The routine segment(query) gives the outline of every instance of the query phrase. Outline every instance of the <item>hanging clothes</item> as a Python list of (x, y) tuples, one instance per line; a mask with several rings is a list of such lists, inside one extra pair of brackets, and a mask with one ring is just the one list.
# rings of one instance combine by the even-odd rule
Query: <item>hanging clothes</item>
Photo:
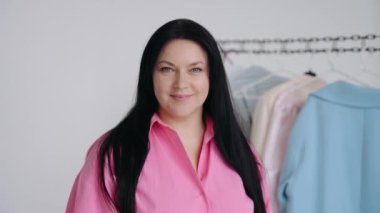
[(283, 83), (289, 79), (275, 75), (271, 72), (262, 67), (256, 66), (252, 66), (241, 71), (234, 70), (233, 72), (227, 70), (231, 91), (231, 92), (235, 110), (236, 111), (238, 120), (244, 134), (248, 138), (250, 138), (251, 128), (252, 124), (251, 115), (255, 109), (257, 100), (266, 92), (276, 86)]
[(287, 149), (288, 141), (293, 124), (307, 99), (310, 94), (318, 90), (326, 85), (324, 81), (316, 77), (312, 77), (304, 82), (302, 82), (280, 93), (277, 98), (274, 104), (271, 121), (267, 133), (266, 140), (264, 143), (264, 151), (262, 155), (263, 164), (266, 169), (267, 181), (271, 194), (272, 213), (280, 213), (280, 210), (277, 197), (278, 182), (282, 164), (284, 160)]
[(380, 90), (355, 86), (345, 82), (339, 81), (327, 86), (310, 95), (295, 123), (290, 137), (287, 154), (281, 171), (278, 195), (282, 212), (287, 213), (334, 213), (338, 212), (353, 213), (361, 212), (370, 213), (380, 213), (380, 157), (379, 153), (380, 147)]
[(272, 115), (273, 108), (275, 101), (280, 93), (299, 84), (303, 82), (308, 81), (314, 77), (307, 75), (302, 75), (290, 80), (285, 82), (273, 88), (260, 97), (258, 101), (255, 109), (251, 116), (253, 117), (253, 123), (251, 129), (251, 134), (250, 140), (253, 145), (261, 157), (263, 157), (264, 150), (264, 146)]

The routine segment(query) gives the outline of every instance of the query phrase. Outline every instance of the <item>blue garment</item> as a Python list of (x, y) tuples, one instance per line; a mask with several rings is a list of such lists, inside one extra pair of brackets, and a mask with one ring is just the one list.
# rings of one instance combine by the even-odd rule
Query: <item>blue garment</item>
[(278, 194), (280, 205), (283, 213), (380, 213), (380, 89), (359, 87), (341, 81), (329, 85), (310, 95), (293, 128), (289, 142), (287, 156), (282, 169)]

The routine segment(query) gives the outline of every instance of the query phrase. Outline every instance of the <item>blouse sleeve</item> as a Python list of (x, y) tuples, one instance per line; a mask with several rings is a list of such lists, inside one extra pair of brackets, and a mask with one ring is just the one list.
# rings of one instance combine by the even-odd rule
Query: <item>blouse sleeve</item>
[[(76, 178), (71, 191), (67, 205), (66, 209), (66, 213), (81, 213), (85, 212), (98, 213), (116, 213), (116, 211), (105, 199), (99, 186), (98, 181), (99, 176), (98, 173), (98, 151), (100, 146), (105, 139), (109, 133), (105, 133), (91, 146), (87, 153), (86, 159), (84, 164), (82, 168)], [(106, 187), (109, 192), (112, 196), (115, 188), (114, 183), (109, 172), (108, 166), (105, 169), (105, 177)], [(108, 164), (106, 161), (106, 166)]]

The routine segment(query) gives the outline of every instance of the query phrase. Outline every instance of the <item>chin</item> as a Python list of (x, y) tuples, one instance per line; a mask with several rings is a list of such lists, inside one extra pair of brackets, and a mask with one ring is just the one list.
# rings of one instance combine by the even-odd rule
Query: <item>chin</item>
[(196, 115), (194, 114), (196, 113), (186, 112), (174, 112), (170, 113), (170, 116), (174, 118), (186, 118), (192, 116)]
[[(199, 114), (197, 110), (188, 110), (181, 109), (177, 110), (173, 110), (168, 112), (169, 115), (173, 118), (188, 118), (194, 116), (198, 116), (198, 114)], [(201, 112), (200, 115), (202, 114)]]

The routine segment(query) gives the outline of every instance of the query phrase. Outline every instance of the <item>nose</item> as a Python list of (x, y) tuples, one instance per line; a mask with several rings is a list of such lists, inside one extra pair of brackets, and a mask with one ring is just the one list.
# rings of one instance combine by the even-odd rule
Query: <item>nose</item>
[(187, 87), (188, 80), (187, 78), (186, 71), (179, 70), (181, 71), (176, 72), (175, 76), (174, 87), (178, 89), (182, 89)]

